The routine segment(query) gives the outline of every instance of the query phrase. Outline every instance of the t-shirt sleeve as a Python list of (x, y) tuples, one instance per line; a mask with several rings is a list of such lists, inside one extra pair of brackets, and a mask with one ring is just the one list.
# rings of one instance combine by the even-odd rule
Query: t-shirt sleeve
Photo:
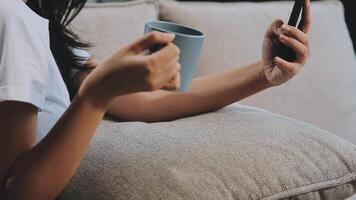
[(48, 82), (48, 53), (43, 40), (35, 28), (29, 26), (22, 17), (14, 15), (14, 16), (8, 16), (0, 15), (0, 102), (7, 101), (16, 101), (25, 102), (36, 106), (39, 110), (43, 109)]

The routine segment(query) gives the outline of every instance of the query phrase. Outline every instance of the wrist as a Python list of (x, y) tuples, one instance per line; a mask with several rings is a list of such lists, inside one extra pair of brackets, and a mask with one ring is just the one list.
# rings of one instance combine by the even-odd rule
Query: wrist
[(259, 61), (258, 63), (257, 61), (258, 76), (259, 78), (258, 79), (262, 87), (266, 89), (272, 87), (273, 85), (267, 78), (265, 71), (265, 63), (263, 61)]
[(100, 112), (106, 112), (114, 98), (108, 95), (103, 94), (99, 94), (94, 91), (89, 89), (84, 82), (82, 86), (79, 89), (75, 98), (76, 100), (84, 102), (94, 109)]

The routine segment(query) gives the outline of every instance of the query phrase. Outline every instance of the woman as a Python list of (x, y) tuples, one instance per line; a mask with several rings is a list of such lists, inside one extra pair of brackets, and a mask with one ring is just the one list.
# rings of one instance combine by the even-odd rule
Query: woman
[[(90, 73), (83, 70), (82, 59), (74, 55), (75, 50), (88, 46), (79, 41), (75, 34), (68, 30), (67, 26), (82, 8), (86, 1), (81, 0), (3, 0), (0, 3), (0, 182), (0, 199), (54, 199), (61, 192), (75, 172), (97, 127), (106, 112), (123, 120), (135, 120), (151, 122), (170, 120), (216, 110), (267, 88), (285, 83), (301, 69), (309, 55), (308, 33), (310, 28), (310, 1), (306, 0), (301, 30), (284, 25), (280, 20), (275, 21), (266, 32), (263, 45), (263, 57), (260, 61), (247, 66), (222, 73), (198, 78), (193, 81), (190, 90), (184, 93), (170, 92), (162, 89), (174, 89), (179, 87), (179, 50), (172, 42), (175, 35), (153, 32), (141, 38), (119, 50), (98, 66), (95, 61), (89, 60), (85, 66), (94, 69)], [(297, 54), (296, 60), (290, 63), (276, 56), (276, 46), (281, 43), (291, 47)], [(141, 52), (156, 44), (166, 44), (164, 48), (151, 55), (145, 55)], [(77, 92), (70, 104), (68, 90)], [(71, 73), (75, 69), (80, 69), (78, 74), (73, 77)]]

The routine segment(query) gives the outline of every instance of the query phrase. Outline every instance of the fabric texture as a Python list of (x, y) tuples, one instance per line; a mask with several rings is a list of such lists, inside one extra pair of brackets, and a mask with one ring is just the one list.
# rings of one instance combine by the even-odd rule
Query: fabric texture
[(22, 0), (2, 0), (0, 3), (0, 102), (7, 101), (16, 101), (28, 103), (34, 105), (39, 109), (38, 120), (38, 141), (44, 137), (63, 113), (69, 104), (69, 96), (66, 88), (50, 49), (49, 41), (48, 20), (41, 17), (36, 14), (29, 8), (25, 4)]
[[(251, 97), (241, 102), (254, 106), (263, 108), (287, 116), (311, 123), (356, 144), (356, 89), (356, 61), (350, 37), (345, 23), (342, 4), (337, 1), (321, 1), (312, 3), (312, 27), (310, 35), (311, 47), (311, 57), (303, 71), (288, 83), (277, 88), (267, 90)], [(232, 3), (177, 2), (161, 0), (160, 5), (160, 19), (180, 23), (197, 28), (206, 34), (206, 39), (199, 66), (198, 75), (210, 74), (244, 65), (261, 59), (261, 50), (263, 35), (266, 30), (274, 20), (280, 18), (286, 21), (290, 14), (293, 4), (289, 2), (274, 2), (252, 3), (246, 2)]]
[(73, 30), (79, 34), (81, 38), (91, 43), (95, 46), (90, 52), (96, 59), (103, 60), (112, 54), (113, 52), (135, 40), (144, 34), (144, 25), (146, 21), (157, 19), (158, 17), (157, 5), (154, 0), (137, 0), (137, 1), (114, 3), (88, 4), (86, 7), (75, 20), (72, 26)]
[(216, 112), (189, 118), (182, 119), (171, 122), (149, 124), (137, 122), (120, 123), (104, 122), (93, 140), (77, 173), (59, 199), (64, 200), (77, 199), (107, 200), (124, 199), (133, 200), (168, 199), (172, 200), (179, 199), (250, 199), (306, 199), (310, 200), (323, 199), (344, 199), (355, 193), (356, 185), (356, 146), (340, 138), (311, 125), (262, 110), (236, 104)]

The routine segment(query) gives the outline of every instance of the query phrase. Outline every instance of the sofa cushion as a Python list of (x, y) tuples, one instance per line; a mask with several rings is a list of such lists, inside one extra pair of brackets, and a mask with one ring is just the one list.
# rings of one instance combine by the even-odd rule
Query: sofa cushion
[(132, 200), (181, 199), (207, 200), (212, 199), (274, 199), (289, 198), (315, 200), (320, 199), (344, 199), (356, 192), (356, 146), (340, 138), (308, 124), (277, 115), (258, 109), (237, 105), (233, 105), (216, 112), (170, 122), (149, 124), (137, 122), (120, 123), (104, 122), (98, 131), (84, 158), (78, 171), (59, 199), (66, 200), (111, 200), (128, 199)]
[[(356, 61), (350, 37), (345, 24), (342, 4), (337, 1), (323, 1), (312, 3), (312, 30), (310, 36), (312, 48), (312, 55), (305, 69), (296, 77), (288, 83), (278, 88), (270, 89), (247, 99), (242, 102), (311, 123), (340, 136), (356, 144)], [(198, 75), (203, 75), (221, 71), (244, 65), (261, 59), (261, 48), (264, 32), (273, 20), (277, 18), (288, 19), (292, 8), (292, 2), (274, 2), (252, 3), (247, 2), (233, 3), (215, 3), (189, 2), (181, 3), (161, 0), (160, 5), (160, 19), (184, 24), (198, 28), (206, 34), (206, 41), (199, 66)]]
[(86, 7), (75, 20), (72, 25), (72, 29), (84, 40), (93, 44), (95, 46), (90, 51), (91, 54), (100, 60), (104, 59), (116, 50), (143, 35), (144, 31), (144, 25), (146, 21), (157, 19), (158, 16), (157, 5), (154, 0), (137, 0), (135, 1), (116, 3), (88, 4)]

